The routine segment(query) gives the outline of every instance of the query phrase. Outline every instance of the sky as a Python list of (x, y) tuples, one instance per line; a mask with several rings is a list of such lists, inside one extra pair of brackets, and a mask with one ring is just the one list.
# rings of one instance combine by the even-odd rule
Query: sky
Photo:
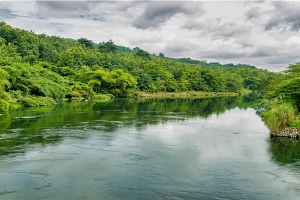
[(300, 1), (34, 1), (30, 0), (24, 1), (12, 1), (0, 0), (0, 21), (4, 21), (14, 27), (33, 31), (39, 34), (43, 33), (68, 38), (78, 39), (82, 37), (89, 39), (96, 43), (105, 42), (111, 39), (115, 44), (132, 48), (138, 47), (156, 55), (163, 52), (166, 57), (183, 57), (210, 62), (231, 63), (236, 64), (240, 63), (252, 65), (258, 68), (274, 71), (283, 71), (291, 64), (300, 62)]

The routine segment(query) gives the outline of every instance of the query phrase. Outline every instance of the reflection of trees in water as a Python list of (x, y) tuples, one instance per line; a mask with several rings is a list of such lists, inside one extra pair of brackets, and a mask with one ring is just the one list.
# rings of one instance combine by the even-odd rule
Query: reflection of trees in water
[[(200, 99), (117, 99), (111, 102), (91, 102), (63, 103), (59, 104), (54, 107), (36, 108), (24, 109), (9, 113), (0, 117), (0, 155), (3, 155), (18, 152), (28, 144), (40, 144), (44, 145), (52, 143), (58, 142), (65, 137), (74, 137), (74, 133), (67, 130), (77, 130), (79, 135), (84, 131), (90, 129), (101, 132), (111, 132), (119, 128), (135, 125), (139, 130), (148, 125), (162, 123), (169, 121), (174, 121), (183, 120), (194, 117), (201, 117), (206, 118), (213, 114), (219, 114), (223, 113), (227, 110), (237, 107), (241, 108), (256, 107), (261, 105), (262, 100), (256, 96), (241, 96), (237, 97), (227, 97)], [(111, 134), (102, 134), (110, 140), (113, 138)]]
[(293, 164), (291, 163), (299, 162), (300, 158), (300, 139), (281, 137), (275, 137), (270, 139), (269, 151), (271, 155), (272, 160), (276, 163), (280, 165)]

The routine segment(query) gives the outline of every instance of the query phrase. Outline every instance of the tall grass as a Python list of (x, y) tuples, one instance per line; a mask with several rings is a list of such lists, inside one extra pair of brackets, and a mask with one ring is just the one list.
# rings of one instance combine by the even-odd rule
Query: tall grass
[(262, 117), (265, 123), (272, 133), (273, 132), (278, 132), (284, 128), (288, 127), (290, 128), (294, 127), (296, 128), (300, 128), (300, 124), (299, 115), (297, 114), (297, 110), (291, 103), (279, 101), (278, 100), (275, 100), (271, 101), (267, 109), (262, 113)]

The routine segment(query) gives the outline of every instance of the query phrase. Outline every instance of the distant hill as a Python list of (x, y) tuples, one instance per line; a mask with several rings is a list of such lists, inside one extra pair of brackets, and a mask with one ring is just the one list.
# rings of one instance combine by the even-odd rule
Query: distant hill
[[(186, 64), (199, 65), (207, 67), (211, 67), (230, 68), (256, 68), (256, 67), (251, 65), (245, 64), (235, 64), (237, 65), (230, 63), (226, 64), (222, 64), (218, 62), (208, 62), (205, 60), (199, 61), (201, 60), (194, 60), (190, 58), (180, 58), (164, 57), (164, 53), (160, 53), (162, 56), (159, 55), (159, 57), (163, 57), (169, 60), (177, 62)], [(137, 48), (132, 49), (128, 47), (121, 46), (117, 46), (117, 51), (120, 52), (125, 53), (134, 54), (141, 48), (135, 47)], [(152, 54), (155, 56), (157, 55)]]
[(209, 67), (213, 67), (230, 68), (255, 68), (257, 67), (246, 64), (239, 64), (235, 65), (231, 63), (227, 64), (221, 64), (218, 62), (213, 62), (207, 63), (209, 62), (205, 61), (194, 60), (190, 58), (168, 58), (168, 59), (182, 63), (188, 64), (199, 65)]

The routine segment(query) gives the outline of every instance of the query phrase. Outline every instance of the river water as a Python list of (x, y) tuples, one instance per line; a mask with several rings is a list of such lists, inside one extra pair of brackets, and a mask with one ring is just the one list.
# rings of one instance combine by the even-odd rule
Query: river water
[(0, 199), (192, 199), (300, 199), (300, 145), (298, 140), (270, 139), (268, 130), (257, 113), (262, 103), (261, 99), (250, 97), (219, 97), (221, 98), (199, 99), (115, 100), (110, 102), (94, 102), (62, 103), (52, 107), (24, 109), (0, 116)]

